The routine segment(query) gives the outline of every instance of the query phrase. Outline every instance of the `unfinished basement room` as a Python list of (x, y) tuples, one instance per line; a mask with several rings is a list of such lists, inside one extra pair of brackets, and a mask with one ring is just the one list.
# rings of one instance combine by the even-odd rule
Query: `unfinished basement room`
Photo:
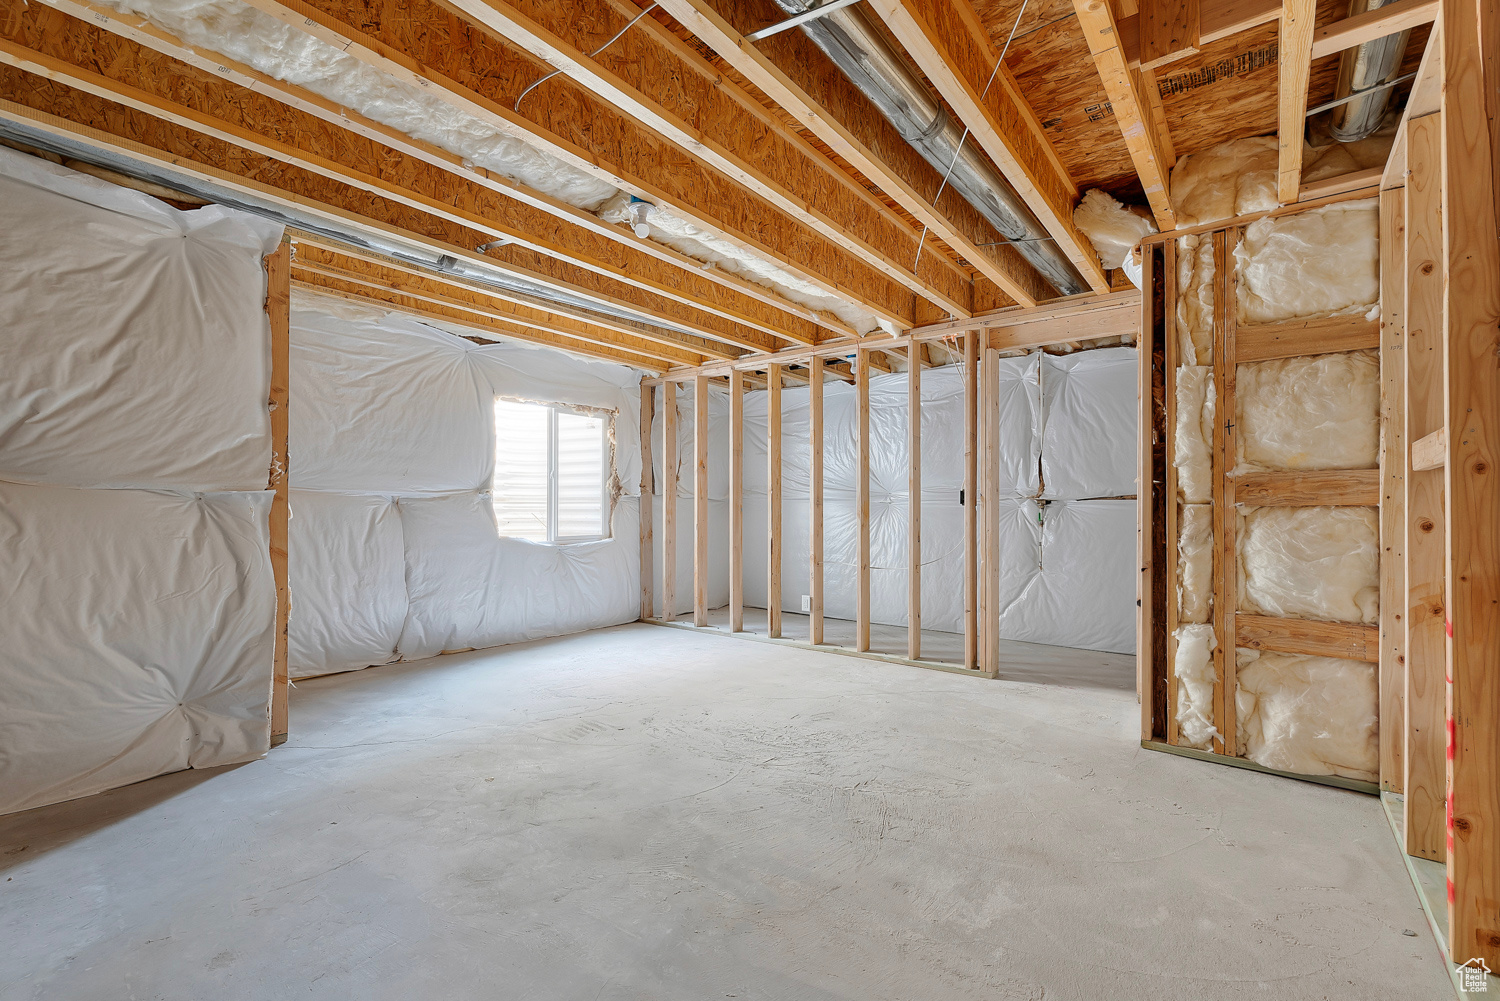
[(1500, 645), (1500, 0), (0, 0), (0, 1001), (1453, 1001), (1500, 991)]

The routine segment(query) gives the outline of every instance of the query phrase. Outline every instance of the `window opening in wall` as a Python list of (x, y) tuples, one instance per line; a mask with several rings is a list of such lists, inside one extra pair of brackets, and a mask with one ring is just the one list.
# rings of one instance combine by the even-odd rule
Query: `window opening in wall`
[(600, 540), (608, 536), (609, 426), (608, 416), (567, 407), (496, 398), (494, 408), (496, 452), (492, 496), (498, 535), (544, 543), (565, 544)]

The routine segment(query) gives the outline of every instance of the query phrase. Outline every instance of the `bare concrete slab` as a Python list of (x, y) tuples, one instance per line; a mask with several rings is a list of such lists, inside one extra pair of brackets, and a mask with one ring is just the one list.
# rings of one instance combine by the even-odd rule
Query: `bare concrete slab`
[(1446, 999), (1452, 992), (1376, 798), (1145, 751), (1137, 747), (1134, 694), (1106, 688), (989, 681), (661, 627), (635, 626), (305, 682), (293, 693), (291, 741), (261, 762), (168, 776), (89, 799), (0, 819), (0, 999), (355, 999), (359, 1001), (772, 998), (1029, 1001)]

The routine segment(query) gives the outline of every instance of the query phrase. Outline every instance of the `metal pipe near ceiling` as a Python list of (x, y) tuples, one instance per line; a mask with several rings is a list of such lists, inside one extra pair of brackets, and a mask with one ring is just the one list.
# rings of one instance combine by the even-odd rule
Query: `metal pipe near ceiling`
[[(996, 171), (979, 151), (963, 143), (964, 129), (946, 113), (938, 99), (856, 6), (834, 10), (799, 27), (877, 108), (907, 142), (953, 186), (1059, 292), (1066, 295), (1088, 291), (1088, 285), (1008, 181)], [(799, 0), (775, 0), (788, 15), (801, 15), (817, 10), (819, 5)]]
[[(1393, 93), (1391, 84), (1397, 78), (1410, 35), (1408, 30), (1363, 43), (1342, 53), (1335, 99), (1345, 101), (1334, 108), (1328, 133), (1339, 142), (1351, 142), (1365, 138), (1379, 129)], [(1350, 0), (1349, 15), (1354, 16), (1383, 6), (1392, 0)]]

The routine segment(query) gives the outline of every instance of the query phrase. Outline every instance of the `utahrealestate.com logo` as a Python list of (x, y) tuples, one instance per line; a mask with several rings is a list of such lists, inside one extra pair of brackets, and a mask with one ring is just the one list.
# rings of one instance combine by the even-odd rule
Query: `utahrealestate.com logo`
[(1490, 971), (1483, 958), (1476, 958), (1468, 961), (1457, 968), (1457, 972), (1459, 976), (1459, 986), (1461, 991), (1471, 993), (1488, 992), (1488, 978)]

